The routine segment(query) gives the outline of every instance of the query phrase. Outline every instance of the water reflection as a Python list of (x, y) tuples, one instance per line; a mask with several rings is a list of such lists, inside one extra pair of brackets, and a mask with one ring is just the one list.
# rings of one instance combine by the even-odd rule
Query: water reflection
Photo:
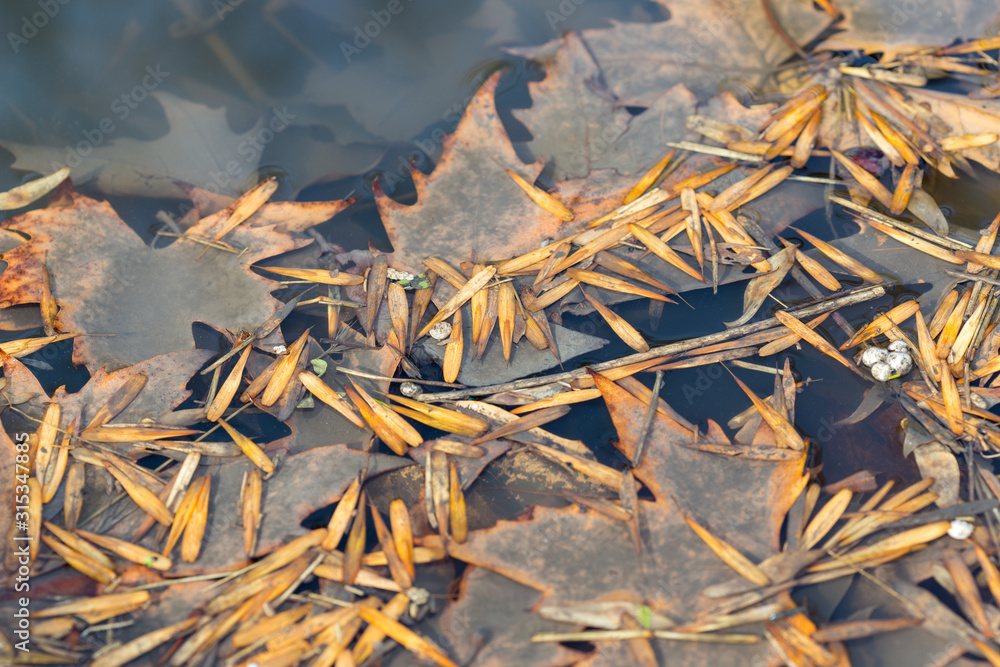
[[(0, 140), (18, 159), (5, 155), (0, 171), (0, 189), (19, 184), (24, 170), (48, 171), (62, 163), (72, 167), (78, 188), (95, 195), (182, 197), (182, 192), (106, 176), (111, 163), (148, 170), (143, 159), (133, 165), (135, 153), (157, 141), (154, 151), (163, 174), (229, 193), (247, 187), (278, 164), (284, 181), (279, 196), (293, 197), (307, 187), (352, 180), (346, 191), (364, 188), (359, 176), (377, 167), (401, 181), (408, 179), (409, 163), (416, 161), (422, 169), (438, 160), (443, 133), (452, 131), (474, 90), (494, 71), (517, 64), (509, 85), (524, 84), (523, 60), (500, 52), (500, 47), (543, 43), (568, 30), (605, 26), (608, 20), (658, 20), (664, 14), (650, 2), (486, 0), (479, 2), (416, 3), (411, 0), (372, 0), (368, 2), (322, 2), (298, 0), (180, 0), (129, 4), (126, 12), (118, 2), (4, 2), (0, 18), (12, 56), (0, 59), (0, 78), (7, 103), (0, 108)], [(172, 113), (166, 95), (181, 100), (186, 117)], [(267, 125), (276, 115), (287, 119), (278, 130)]]

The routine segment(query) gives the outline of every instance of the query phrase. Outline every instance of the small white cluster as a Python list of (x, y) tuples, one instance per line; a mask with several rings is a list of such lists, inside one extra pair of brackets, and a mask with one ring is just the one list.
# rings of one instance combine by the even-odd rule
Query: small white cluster
[(394, 281), (401, 281), (408, 282), (414, 280), (415, 275), (404, 271), (400, 271), (390, 267), (387, 270), (387, 279)]
[(443, 321), (436, 324), (430, 329), (429, 334), (433, 339), (440, 341), (444, 340), (450, 336), (452, 331), (452, 324)]
[(400, 393), (407, 397), (411, 397), (421, 393), (420, 386), (412, 382), (407, 381), (402, 383), (400, 387)]
[(884, 382), (909, 373), (913, 366), (913, 362), (908, 345), (903, 341), (894, 341), (885, 349), (873, 346), (864, 350), (861, 357), (861, 361), (864, 365), (869, 367), (872, 375), (877, 381)]

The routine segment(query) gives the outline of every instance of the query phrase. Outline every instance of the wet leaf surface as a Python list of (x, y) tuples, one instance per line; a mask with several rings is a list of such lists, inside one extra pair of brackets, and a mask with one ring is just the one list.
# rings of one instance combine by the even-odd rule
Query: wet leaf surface
[(580, 36), (571, 33), (546, 68), (546, 80), (529, 86), (533, 102), (529, 109), (514, 114), (535, 136), (527, 145), (532, 154), (555, 162), (555, 180), (584, 177), (594, 170), (610, 168), (625, 176), (632, 176), (649, 168), (666, 154), (665, 142), (680, 141), (686, 133), (685, 119), (694, 112), (695, 98), (682, 86), (670, 89), (636, 117), (620, 106), (613, 93), (602, 82), (600, 70)]
[[(735, 80), (737, 84), (755, 86), (774, 68), (793, 54), (792, 49), (775, 35), (760, 4), (725, 0), (718, 0), (707, 4), (673, 3), (667, 5), (672, 17), (669, 21), (649, 24), (619, 23), (610, 28), (584, 30), (579, 34), (604, 74), (610, 88), (624, 105), (650, 107), (660, 92), (684, 82), (701, 100), (711, 97), (729, 82)], [(784, 28), (800, 45), (810, 43), (829, 23), (831, 19), (808, 2), (795, 2), (774, 4), (775, 14)], [(562, 44), (560, 39), (539, 47), (513, 49), (515, 53), (532, 58), (550, 58)]]
[[(785, 512), (799, 492), (803, 455), (789, 452), (784, 461), (733, 460), (683, 447), (693, 437), (678, 424), (658, 414), (636, 477), (652, 491), (656, 502), (639, 501), (641, 556), (634, 551), (626, 524), (574, 506), (561, 509), (535, 508), (530, 515), (516, 521), (502, 521), (494, 528), (473, 533), (464, 545), (452, 545), (450, 552), (457, 558), (494, 571), (542, 592), (545, 604), (568, 605), (616, 597), (649, 604), (656, 611), (683, 623), (711, 605), (700, 593), (713, 582), (731, 577), (731, 572), (686, 525), (684, 515), (692, 517), (757, 560), (778, 552), (778, 534)], [(619, 434), (618, 446), (627, 457), (634, 449), (646, 406), (616, 385), (606, 382), (600, 385)], [(729, 651), (701, 646), (685, 651), (679, 644), (671, 659), (694, 665), (705, 659), (720, 660)], [(706, 437), (715, 443), (725, 438), (718, 427), (711, 427)], [(752, 664), (755, 654), (744, 650), (740, 662), (726, 664)]]
[[(102, 366), (120, 368), (155, 355), (192, 347), (191, 322), (202, 322), (222, 331), (253, 330), (281, 308), (282, 303), (270, 295), (278, 284), (247, 269), (251, 263), (303, 246), (307, 240), (291, 234), (327, 220), (348, 205), (344, 202), (298, 204), (289, 202), (268, 204), (226, 238), (232, 243), (249, 250), (242, 255), (213, 250), (199, 259), (205, 246), (181, 239), (164, 248), (147, 247), (108, 205), (76, 194), (71, 206), (36, 210), (4, 223), (8, 229), (23, 231), (30, 239), (2, 256), (8, 265), (0, 282), (0, 304), (5, 306), (39, 302), (40, 272), (48, 265), (57, 303), (61, 306), (56, 325), (62, 330), (101, 335), (78, 337), (74, 346), (74, 360), (94, 370)], [(225, 210), (202, 220), (188, 232), (196, 236), (209, 232), (229, 216)]]
[(843, 16), (834, 26), (838, 32), (817, 46), (818, 50), (844, 50), (857, 49), (867, 53), (879, 52), (888, 60), (901, 51), (911, 51), (949, 45), (957, 39), (971, 39), (981, 34), (983, 25), (995, 20), (1000, 10), (992, 0), (961, 1), (932, 5), (916, 3), (905, 7), (888, 2), (857, 2), (849, 0), (836, 3)]
[(499, 77), (494, 76), (479, 89), (467, 108), (454, 134), (445, 138), (441, 160), (429, 176), (414, 173), (418, 202), (409, 206), (395, 202), (386, 195), (376, 196), (380, 214), (394, 248), (392, 266), (416, 273), (423, 272), (422, 260), (427, 257), (444, 257), (456, 263), (503, 259), (534, 248), (545, 238), (552, 238), (565, 231), (561, 222), (535, 205), (505, 172), (508, 168), (532, 182), (544, 166), (538, 163), (527, 165), (518, 158), (496, 113), (493, 97)]

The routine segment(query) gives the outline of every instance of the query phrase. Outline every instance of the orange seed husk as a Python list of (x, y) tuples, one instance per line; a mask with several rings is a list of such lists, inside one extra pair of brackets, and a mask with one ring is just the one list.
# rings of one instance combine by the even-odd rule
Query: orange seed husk
[(853, 493), (850, 489), (844, 488), (838, 491), (811, 520), (804, 530), (800, 543), (800, 550), (809, 550), (822, 539), (843, 515), (853, 497)]
[(404, 288), (396, 282), (390, 282), (387, 290), (389, 311), (392, 324), (392, 328), (396, 331), (398, 340), (406, 345), (409, 339), (408, 329), (409, 321), (409, 308), (407, 299)]
[(581, 289), (585, 298), (604, 319), (620, 338), (628, 345), (638, 352), (645, 352), (649, 350), (649, 346), (640, 333), (625, 320), (595, 299)]
[(473, 295), (488, 284), (496, 273), (496, 267), (488, 266), (474, 274), (419, 332), (416, 338), (420, 338), (427, 334), (434, 325), (449, 317), (465, 304)]
[(202, 477), (197, 496), (194, 501), (190, 517), (185, 528), (183, 537), (181, 541), (181, 552), (182, 560), (189, 563), (196, 561), (199, 554), (208, 520), (211, 485), (211, 475), (206, 475)]
[(361, 491), (357, 507), (357, 513), (352, 522), (345, 547), (344, 574), (344, 584), (353, 584), (361, 567), (361, 559), (364, 553), (366, 544), (366, 493)]
[(326, 551), (332, 551), (336, 549), (347, 530), (358, 503), (361, 491), (362, 481), (360, 476), (354, 479), (344, 492), (328, 523), (326, 536), (320, 547)]
[(628, 227), (633, 236), (651, 252), (670, 264), (692, 277), (703, 282), (707, 282), (700, 272), (689, 265), (670, 247), (654, 234), (636, 225), (629, 224)]
[(135, 482), (125, 473), (106, 459), (103, 464), (108, 471), (122, 486), (126, 492), (139, 507), (159, 523), (168, 527), (173, 521), (173, 516), (161, 500), (151, 491), (145, 487)]
[(910, 198), (917, 183), (919, 172), (915, 163), (908, 162), (904, 168), (892, 196), (890, 211), (891, 215), (897, 216), (903, 213), (909, 204)]
[(365, 285), (366, 299), (366, 308), (364, 314), (364, 330), (368, 335), (372, 334), (374, 325), (386, 291), (387, 284), (388, 261), (385, 255), (379, 253), (375, 258), (368, 272)]
[[(457, 310), (454, 315), (452, 327), (452, 337), (450, 342), (446, 345), (442, 368), (443, 366), (443, 377), (445, 382), (454, 383), (459, 374), (464, 353), (464, 336), (462, 316), (461, 310)], [(485, 290), (476, 295), (482, 294), (485, 299), (488, 296)]]
[(278, 179), (272, 176), (266, 179), (238, 198), (232, 205), (232, 211), (227, 219), (220, 227), (218, 232), (213, 236), (213, 240), (218, 241), (259, 210), (270, 198), (278, 188)]
[(148, 602), (151, 596), (148, 591), (134, 591), (132, 592), (93, 596), (32, 611), (32, 618), (50, 618), (64, 616), (76, 616), (91, 624), (95, 624), (112, 617), (129, 613), (140, 608)]
[(453, 410), (415, 400), (404, 396), (390, 395), (390, 399), (410, 409), (409, 414), (423, 423), (448, 432), (473, 437), (478, 436), (489, 428), (489, 423), (477, 417)]
[(261, 509), (262, 497), (262, 477), (259, 469), (255, 468), (247, 472), (241, 494), (241, 511), (245, 553), (248, 557), (252, 557), (256, 550), (258, 532), (262, 519)]
[(790, 313), (780, 310), (775, 312), (776, 319), (818, 349), (859, 375), (860, 371), (835, 348), (814, 330)]
[(919, 303), (916, 299), (906, 301), (896, 306), (889, 311), (876, 317), (873, 321), (859, 331), (841, 346), (840, 350), (848, 349), (877, 336), (885, 333), (901, 324), (919, 311)]
[(96, 546), (90, 542), (84, 537), (74, 532), (68, 531), (58, 526), (47, 521), (43, 521), (44, 527), (69, 548), (79, 553), (97, 563), (113, 571), (115, 568), (115, 563)]
[(953, 288), (942, 300), (928, 324), (929, 331), (932, 338), (936, 338), (942, 330), (952, 311), (955, 307), (959, 297), (959, 291)]
[(278, 359), (275, 365), (274, 370), (261, 397), (261, 403), (266, 407), (273, 405), (285, 391), (293, 377), (302, 351), (308, 340), (310, 329), (307, 329), (288, 349), (286, 354)]
[(34, 464), (36, 476), (39, 481), (44, 481), (44, 475), (54, 450), (60, 422), (61, 406), (57, 401), (51, 401), (47, 407), (41, 423), (37, 428), (35, 436), (36, 446)]
[(199, 493), (200, 487), (203, 482), (199, 479), (188, 486), (178, 505), (175, 513), (173, 522), (170, 527), (170, 531), (167, 537), (162, 554), (166, 557), (170, 554), (177, 542), (181, 537), (193, 513)]
[(235, 396), (242, 379), (244, 368), (253, 346), (248, 345), (242, 352), (226, 379), (220, 387), (206, 413), (206, 418), (210, 421), (216, 421), (220, 418)]
[(72, 437), (72, 433), (66, 433), (63, 437), (61, 443), (57, 448), (54, 457), (43, 474), (42, 487), (42, 501), (45, 505), (52, 500), (55, 496), (61, 483), (68, 463), (70, 444)]
[(725, 564), (749, 581), (758, 586), (767, 586), (772, 583), (769, 577), (749, 559), (728, 543), (714, 536), (706, 529), (690, 518), (684, 517), (687, 524)]
[(781, 446), (800, 451), (805, 450), (805, 442), (795, 429), (793, 425), (772, 406), (758, 397), (753, 391), (734, 375), (736, 382), (753, 403), (766, 423), (774, 430), (777, 442)]
[(860, 262), (828, 243), (808, 233), (793, 227), (789, 227), (811, 243), (821, 252), (834, 262), (844, 268), (848, 271), (864, 279), (877, 284), (884, 282), (883, 278), (878, 274), (865, 266)]
[(561, 406), (569, 405), (596, 399), (602, 397), (598, 389), (591, 388), (577, 390), (565, 391), (534, 402), (518, 406), (511, 410), (512, 414), (520, 415), (540, 410)]
[(345, 385), (345, 391), (364, 419), (383, 443), (399, 455), (404, 455), (408, 448), (406, 441), (387, 423), (380, 413), (376, 412), (372, 407), (358, 392), (353, 386)]
[[(82, 553), (71, 548), (60, 541), (48, 535), (41, 535), (40, 540), (62, 558), (72, 567), (93, 580), (106, 585), (111, 583), (117, 576), (115, 570), (107, 567)], [(33, 543), (38, 542), (40, 537), (34, 537)], [(40, 617), (35, 612), (34, 617)]]
[(385, 423), (409, 445), (415, 447), (420, 445), (423, 441), (423, 437), (408, 422), (386, 405), (374, 399), (359, 385), (352, 381), (352, 385), (360, 397), (367, 402), (374, 412), (380, 416)]
[(508, 169), (507, 173), (522, 190), (539, 206), (546, 211), (557, 217), (564, 222), (571, 222), (574, 218), (572, 211), (550, 194), (528, 182), (522, 177), (516, 173)]
[(267, 456), (250, 438), (241, 433), (231, 426), (224, 420), (219, 420), (217, 423), (221, 425), (230, 437), (240, 448), (248, 459), (267, 474), (271, 473), (276, 469), (273, 463)]
[(635, 186), (626, 195), (623, 199), (622, 204), (629, 204), (647, 191), (660, 176), (675, 153), (676, 149), (671, 149), (664, 158), (663, 158), (647, 172), (643, 176)]
[(840, 282), (824, 267), (817, 261), (800, 250), (796, 248), (795, 258), (802, 268), (814, 279), (828, 289), (834, 291), (839, 290), (841, 286)]
[(704, 271), (704, 260), (702, 234), (702, 224), (698, 201), (692, 188), (683, 188), (680, 193), (681, 205), (689, 214), (685, 221), (686, 231), (697, 261), (702, 272)]
[(944, 323), (939, 336), (936, 350), (937, 356), (941, 359), (946, 359), (952, 348), (957, 337), (965, 316), (971, 296), (973, 290), (966, 290)]
[(387, 563), (392, 578), (403, 591), (412, 587), (413, 582), (408, 570), (404, 565), (398, 553), (390, 532), (378, 510), (373, 509), (371, 513), (378, 540)]
[(885, 207), (890, 208), (892, 203), (892, 195), (875, 177), (854, 161), (836, 150), (830, 151), (837, 160), (850, 174), (857, 182)]
[(463, 543), (467, 536), (467, 525), (466, 504), (464, 495), (455, 464), (453, 460), (449, 460), (449, 517), (452, 539), (459, 543)]
[(169, 570), (172, 566), (171, 560), (151, 550), (124, 540), (79, 529), (75, 529), (77, 534), (97, 545), (114, 553), (124, 559), (156, 570), (165, 571)]
[(311, 394), (346, 418), (359, 428), (364, 429), (368, 426), (350, 404), (339, 396), (333, 388), (309, 370), (303, 370), (298, 373), (299, 380)]
[(517, 300), (515, 287), (510, 281), (499, 284), (497, 301), (498, 321), (502, 346), (505, 361), (509, 366), (516, 312)]
[(137, 373), (124, 382), (98, 411), (89, 423), (87, 428), (102, 426), (115, 417), (135, 399), (144, 387), (148, 378), (144, 373)]
[(363, 620), (371, 626), (376, 628), (389, 637), (420, 658), (433, 661), (442, 667), (459, 667), (438, 647), (425, 638), (390, 617), (375, 609), (358, 606), (356, 610)]
[(661, 294), (638, 287), (618, 278), (593, 271), (573, 268), (569, 268), (566, 272), (570, 277), (583, 283), (610, 290), (666, 302), (673, 303), (673, 300)]
[[(467, 278), (459, 271), (439, 258), (431, 257), (423, 260), (423, 264), (458, 290), (467, 282)], [(479, 266), (476, 271), (483, 267)]]
[(412, 580), (415, 576), (414, 553), (414, 545), (412, 528), (408, 511), (405, 502), (401, 499), (394, 499), (390, 505), (390, 523), (393, 541), (400, 559)]
[(964, 432), (964, 417), (961, 405), (961, 400), (955, 380), (948, 369), (943, 369), (941, 375), (940, 381), (942, 398), (944, 405), (945, 412), (944, 416), (952, 432), (956, 435), (962, 435)]

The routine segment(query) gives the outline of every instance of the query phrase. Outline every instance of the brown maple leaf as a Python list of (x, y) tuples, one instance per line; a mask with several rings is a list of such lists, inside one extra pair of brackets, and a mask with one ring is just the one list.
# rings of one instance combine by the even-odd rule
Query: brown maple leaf
[(836, 8), (843, 15), (833, 27), (839, 31), (817, 46), (816, 50), (861, 50), (867, 53), (881, 53), (884, 60), (892, 60), (899, 52), (931, 49), (949, 45), (957, 39), (978, 37), (983, 34), (984, 28), (994, 22), (1000, 10), (994, 0), (957, 0), (929, 3), (923, 2), (901, 3), (890, 0), (836, 0)]
[[(701, 100), (717, 94), (720, 86), (731, 85), (738, 89), (757, 87), (795, 51), (777, 35), (761, 3), (736, 0), (715, 0), (699, 3), (660, 1), (670, 12), (670, 20), (656, 23), (618, 23), (610, 28), (600, 28), (581, 31), (580, 36), (600, 68), (609, 88), (625, 106), (651, 107), (662, 92), (682, 82)], [(830, 16), (814, 8), (812, 3), (798, 0), (792, 2), (772, 3), (776, 21), (800, 45), (809, 44), (832, 22)], [(512, 49), (514, 53), (543, 61), (552, 56), (563, 43), (558, 39), (541, 46)]]
[[(539, 605), (566, 608), (603, 601), (616, 600), (648, 605), (655, 612), (682, 624), (710, 608), (714, 602), (700, 594), (708, 585), (730, 580), (734, 574), (689, 528), (684, 517), (694, 520), (756, 562), (780, 552), (780, 527), (792, 502), (804, 488), (804, 452), (764, 447), (772, 454), (762, 457), (719, 456), (690, 447), (700, 441), (726, 445), (729, 441), (715, 422), (709, 422), (707, 433), (699, 438), (659, 411), (648, 437), (645, 452), (635, 474), (654, 494), (655, 501), (639, 501), (641, 554), (636, 551), (627, 525), (595, 512), (572, 507), (560, 509), (537, 508), (518, 521), (501, 522), (492, 528), (472, 533), (465, 544), (451, 544), (449, 551), (454, 557), (494, 571), (544, 593)], [(617, 446), (629, 459), (634, 453), (646, 405), (614, 383), (599, 376), (595, 378), (609, 408), (619, 436)], [(753, 649), (675, 643), (661, 646), (673, 664), (755, 664), (767, 647)]]
[[(80, 336), (75, 340), (74, 362), (86, 364), (91, 371), (103, 366), (116, 369), (162, 353), (192, 347), (191, 322), (202, 322), (221, 331), (253, 330), (281, 308), (282, 303), (270, 295), (279, 284), (248, 269), (253, 263), (306, 245), (310, 240), (296, 234), (341, 212), (351, 201), (302, 203), (284, 202), (266, 204), (223, 239), (244, 252), (238, 254), (211, 249), (202, 257), (204, 246), (182, 238), (159, 250), (144, 244), (131, 228), (117, 216), (110, 205), (74, 193), (69, 206), (35, 210), (4, 222), (4, 227), (30, 237), (25, 243), (1, 255), (9, 265), (0, 277), (0, 308), (40, 301), (43, 270), (50, 272), (53, 295), (60, 308), (55, 325), (62, 331), (101, 336)], [(233, 210), (228, 208), (201, 220), (186, 234), (211, 238)]]

